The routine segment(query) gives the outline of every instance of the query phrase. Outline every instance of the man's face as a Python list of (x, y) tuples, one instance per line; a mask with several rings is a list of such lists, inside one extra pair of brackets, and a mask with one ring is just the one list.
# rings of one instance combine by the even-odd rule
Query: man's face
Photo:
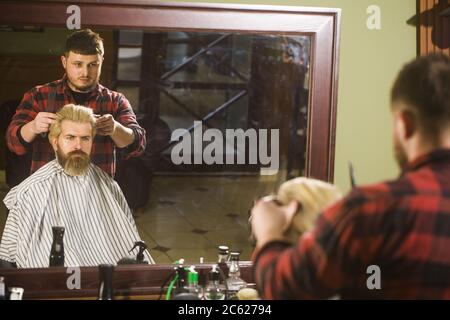
[(90, 161), (90, 156), (92, 149), (93, 140), (91, 123), (79, 123), (68, 120), (63, 120), (61, 123), (61, 134), (51, 142), (57, 155), (58, 160), (64, 170), (68, 175), (75, 176), (84, 175), (87, 171)]
[(70, 51), (67, 57), (63, 55), (61, 58), (63, 66), (66, 72), (69, 86), (72, 90), (80, 92), (88, 92), (95, 88), (99, 81), (103, 58), (101, 55), (84, 55), (75, 53)]

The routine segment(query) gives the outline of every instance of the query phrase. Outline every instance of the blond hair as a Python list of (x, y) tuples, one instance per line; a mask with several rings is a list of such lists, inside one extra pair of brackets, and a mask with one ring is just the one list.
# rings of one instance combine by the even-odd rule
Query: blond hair
[(299, 203), (299, 209), (295, 214), (290, 226), (285, 235), (286, 235), (287, 239), (294, 243), (296, 242), (301, 234), (312, 229), (320, 213), (327, 207), (342, 198), (342, 194), (334, 185), (315, 179), (301, 177), (286, 181), (280, 187), (276, 199), (279, 202), (283, 205), (288, 205), (293, 199)]
[(83, 106), (71, 104), (67, 104), (61, 109), (56, 113), (57, 119), (50, 127), (48, 138), (49, 138), (50, 144), (54, 138), (58, 138), (61, 133), (61, 124), (63, 120), (67, 120), (72, 121), (78, 123), (90, 123), (92, 128), (92, 135), (94, 138), (96, 131), (95, 126), (96, 120), (93, 113), (92, 109)]

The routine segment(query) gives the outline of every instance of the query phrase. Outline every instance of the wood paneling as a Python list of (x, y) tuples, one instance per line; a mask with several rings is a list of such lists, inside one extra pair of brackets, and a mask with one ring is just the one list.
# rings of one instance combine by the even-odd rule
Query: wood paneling
[(418, 17), (417, 21), (418, 35), (418, 55), (424, 55), (430, 53), (442, 52), (450, 56), (450, 16), (443, 17), (441, 14), (445, 9), (450, 7), (450, 0), (417, 0), (417, 5)]

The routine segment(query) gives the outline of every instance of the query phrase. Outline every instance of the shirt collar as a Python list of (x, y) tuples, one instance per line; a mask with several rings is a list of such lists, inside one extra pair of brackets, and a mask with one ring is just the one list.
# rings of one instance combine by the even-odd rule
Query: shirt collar
[(450, 162), (450, 149), (438, 149), (427, 154), (420, 156), (414, 160), (408, 163), (404, 169), (403, 172), (404, 173), (417, 170), (422, 167), (429, 165), (433, 163), (446, 162)]
[(62, 167), (57, 159), (55, 159), (53, 161), (54, 163), (54, 167), (57, 173), (64, 173), (64, 171), (63, 167)]

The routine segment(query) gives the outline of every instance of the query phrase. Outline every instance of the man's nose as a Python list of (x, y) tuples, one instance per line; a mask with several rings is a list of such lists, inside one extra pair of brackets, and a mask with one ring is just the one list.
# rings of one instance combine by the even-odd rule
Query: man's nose
[(89, 72), (87, 64), (86, 66), (81, 67), (81, 75), (82, 77), (86, 77), (88, 74)]
[(81, 148), (81, 139), (75, 139), (74, 145), (74, 149), (76, 150), (80, 150)]

